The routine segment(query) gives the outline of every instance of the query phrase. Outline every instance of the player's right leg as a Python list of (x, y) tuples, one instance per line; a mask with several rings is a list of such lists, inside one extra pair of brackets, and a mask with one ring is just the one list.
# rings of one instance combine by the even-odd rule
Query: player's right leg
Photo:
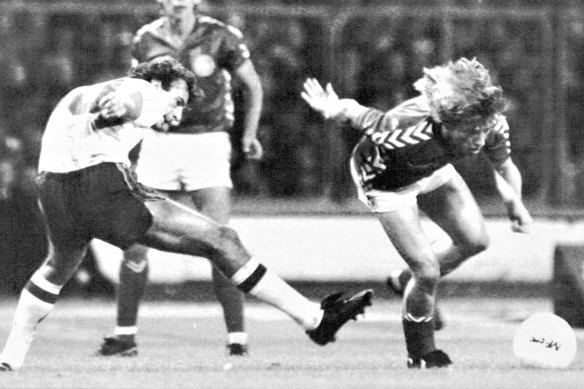
[(148, 280), (148, 273), (147, 246), (136, 244), (124, 251), (123, 259), (119, 271), (119, 284), (117, 290), (117, 311), (116, 326), (114, 329), (114, 334), (105, 338), (97, 353), (103, 356), (111, 356), (115, 355), (124, 356), (133, 356), (137, 355), (137, 346), (135, 338), (138, 331), (137, 323), (139, 307), (140, 303), (145, 291)]
[(386, 233), (398, 252), (408, 265), (412, 273), (412, 278), (407, 284), (403, 293), (404, 304), (402, 318), (402, 322), (408, 355), (408, 367), (419, 367), (423, 364), (427, 367), (444, 367), (451, 364), (450, 359), (441, 351), (436, 348), (434, 336), (434, 318), (436, 293), (440, 275), (439, 263), (432, 249), (431, 243), (422, 229), (417, 204), (413, 204), (391, 212), (378, 212), (377, 215)]
[(21, 293), (14, 316), (12, 325), (0, 357), (0, 371), (17, 370), (21, 368), (32, 343), (37, 326), (52, 310), (62, 288), (71, 277), (84, 258), (88, 242), (87, 244), (55, 247), (51, 243), (48, 257), (38, 270), (34, 273), (25, 286)]
[[(46, 260), (32, 276), (22, 291), (15, 313), (11, 329), (0, 358), (0, 365), (4, 366), (4, 370), (19, 369), (22, 365), (33, 340), (36, 327), (52, 310), (62, 288), (73, 275), (85, 256), (91, 237), (86, 223), (72, 216), (79, 208), (71, 209), (71, 204), (79, 205), (86, 202), (79, 201), (78, 193), (89, 193), (83, 190), (83, 183), (97, 170), (95, 168), (69, 174), (57, 174), (49, 173), (40, 175), (37, 181), (39, 187), (40, 201), (48, 228), (49, 250)], [(91, 203), (90, 208), (95, 206)]]
[(363, 313), (366, 306), (371, 305), (372, 291), (367, 290), (348, 298), (338, 295), (329, 296), (320, 305), (307, 299), (250, 255), (241, 242), (238, 235), (232, 228), (218, 224), (203, 215), (175, 202), (168, 201), (145, 202), (153, 217), (152, 224), (139, 242), (158, 249), (208, 258), (237, 288), (283, 311), (300, 324), (315, 343), (323, 345), (335, 340), (335, 334), (345, 323)]

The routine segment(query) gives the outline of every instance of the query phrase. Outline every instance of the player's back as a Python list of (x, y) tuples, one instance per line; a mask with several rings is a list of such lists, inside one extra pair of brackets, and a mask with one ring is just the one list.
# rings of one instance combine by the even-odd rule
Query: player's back
[[(394, 190), (413, 183), (424, 177), (428, 176), (438, 169), (447, 164), (463, 158), (467, 155), (455, 144), (443, 135), (443, 125), (432, 118), (430, 107), (423, 97), (417, 97), (406, 101), (386, 113), (371, 108), (359, 119), (366, 134), (355, 147), (352, 154), (354, 169), (359, 173), (361, 182), (370, 184), (373, 188), (383, 190)], [(491, 161), (503, 160), (509, 156), (510, 149), (508, 132), (509, 128), (504, 116), (497, 114), (488, 135), (483, 149)]]

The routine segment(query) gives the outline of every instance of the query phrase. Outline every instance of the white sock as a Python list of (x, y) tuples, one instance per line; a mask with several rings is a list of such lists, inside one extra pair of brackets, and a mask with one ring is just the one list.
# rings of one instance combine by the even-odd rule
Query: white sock
[(287, 314), (307, 330), (314, 329), (320, 324), (324, 312), (320, 309), (320, 304), (311, 301), (307, 299), (276, 275), (267, 269), (256, 260), (252, 258), (232, 276), (231, 281), (241, 289), (262, 301), (271, 305), (279, 309)]
[[(8, 363), (14, 371), (21, 368), (32, 343), (38, 323), (50, 313), (54, 306), (54, 301), (60, 292), (61, 286), (56, 285), (49, 282), (37, 271), (22, 292), (15, 312), (11, 329), (0, 358), (0, 362)], [(44, 300), (36, 296), (37, 292), (40, 295), (46, 294), (50, 302)]]
[(114, 335), (136, 335), (138, 331), (138, 327), (136, 326), (129, 326), (125, 327), (117, 326), (114, 329)]
[(232, 332), (228, 333), (228, 344), (237, 344), (246, 345), (248, 341), (248, 334), (244, 332)]

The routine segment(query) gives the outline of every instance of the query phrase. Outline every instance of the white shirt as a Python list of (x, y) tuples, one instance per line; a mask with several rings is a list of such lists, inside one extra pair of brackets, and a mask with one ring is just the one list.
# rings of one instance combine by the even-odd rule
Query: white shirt
[[(81, 169), (104, 162), (123, 163), (129, 165), (128, 153), (145, 135), (151, 126), (162, 119), (168, 109), (170, 97), (162, 90), (143, 80), (126, 78), (116, 80), (74, 89), (61, 100), (51, 115), (43, 136), (39, 164), (39, 172), (48, 172), (65, 173)], [(105, 128), (95, 129), (93, 123), (93, 114), (98, 112), (97, 104), (104, 95), (111, 92), (124, 94), (134, 102), (133, 120), (122, 120)]]

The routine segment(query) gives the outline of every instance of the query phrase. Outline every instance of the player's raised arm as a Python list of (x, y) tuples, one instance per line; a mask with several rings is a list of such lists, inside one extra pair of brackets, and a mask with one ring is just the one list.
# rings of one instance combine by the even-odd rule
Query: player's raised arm
[(101, 98), (98, 103), (99, 111), (96, 116), (106, 119), (120, 118), (121, 119), (125, 118), (130, 111), (132, 104), (131, 100), (121, 95), (114, 92), (110, 92)]
[[(133, 121), (140, 117), (142, 110), (142, 103), (147, 89), (152, 89), (151, 93), (155, 90), (145, 82), (140, 80), (140, 83), (135, 82), (127, 83), (129, 85), (120, 86), (116, 89), (100, 97), (96, 104), (98, 111), (93, 113), (92, 122), (95, 129), (99, 129), (104, 128), (121, 121)], [(141, 84), (145, 84), (141, 89), (136, 86)]]
[(330, 83), (326, 84), (326, 89), (322, 87), (318, 80), (309, 77), (305, 82), (303, 91), (301, 92), (301, 96), (313, 109), (321, 114), (325, 119), (346, 120), (356, 121), (359, 116), (370, 108), (361, 105), (353, 99), (340, 99)]
[(313, 109), (321, 114), (326, 119), (350, 121), (353, 127), (359, 129), (369, 136), (373, 136), (374, 133), (381, 134), (395, 130), (399, 123), (394, 117), (376, 109), (363, 106), (353, 99), (340, 99), (329, 82), (325, 89), (316, 79), (310, 78), (305, 81), (303, 90), (300, 95)]

